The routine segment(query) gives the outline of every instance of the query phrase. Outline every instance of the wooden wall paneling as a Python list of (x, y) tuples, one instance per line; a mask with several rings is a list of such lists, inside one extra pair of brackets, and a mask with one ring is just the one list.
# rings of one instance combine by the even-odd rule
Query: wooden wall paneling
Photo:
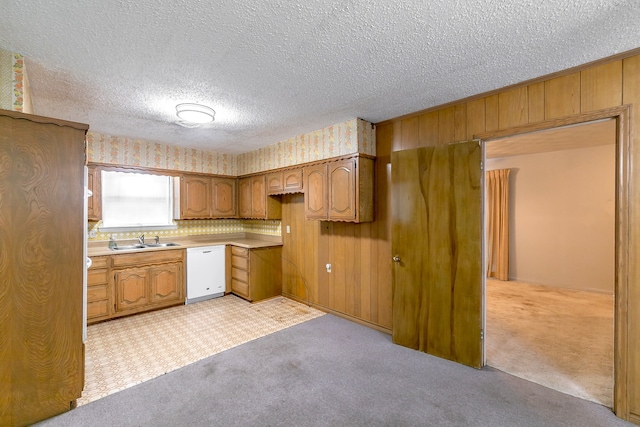
[(467, 140), (466, 135), (466, 123), (467, 107), (466, 103), (462, 103), (454, 106), (454, 141), (462, 141)]
[(506, 92), (503, 92), (498, 95), (499, 127), (500, 129), (504, 129), (526, 124), (529, 122), (528, 113), (528, 90), (526, 86), (513, 89)]
[(393, 136), (393, 141), (392, 139), (393, 144), (392, 146), (394, 151), (402, 150), (402, 122), (400, 121), (394, 121), (391, 125), (393, 128), (392, 134)]
[(359, 231), (359, 247), (360, 251), (359, 262), (359, 276), (360, 282), (359, 291), (356, 296), (359, 300), (356, 308), (358, 315), (364, 320), (371, 322), (371, 296), (373, 284), (373, 276), (372, 271), (376, 268), (372, 260), (372, 243), (371, 232), (373, 225), (369, 223), (360, 224)]
[(330, 235), (332, 231), (332, 227), (334, 223), (323, 221), (320, 224), (320, 228), (318, 236), (317, 245), (318, 249), (317, 268), (318, 298), (317, 303), (325, 307), (330, 307), (332, 302), (331, 299), (330, 291), (332, 291), (332, 284), (331, 282), (333, 278), (330, 273), (327, 273), (325, 266), (329, 262), (331, 254), (330, 252), (331, 248)]
[[(419, 143), (418, 147), (426, 146), (435, 144), (438, 140), (439, 128), (439, 115), (438, 111), (433, 111), (418, 116), (419, 118)], [(378, 156), (379, 154), (379, 148), (377, 147)]]
[[(620, 408), (622, 413), (630, 413), (640, 420), (640, 309), (640, 285), (640, 265), (634, 261), (640, 258), (640, 251), (636, 242), (640, 242), (640, 224), (637, 220), (637, 214), (640, 210), (640, 174), (632, 172), (630, 184), (630, 205), (626, 208), (629, 214), (629, 225), (628, 282), (627, 292), (628, 300), (625, 307), (616, 306), (618, 310), (629, 308), (627, 320), (627, 331), (619, 327), (619, 333), (627, 333), (628, 351), (627, 380), (621, 393), (628, 393), (628, 407)], [(630, 141), (630, 147), (640, 147), (640, 55), (623, 60), (623, 105), (632, 104), (630, 121), (633, 129)], [(631, 165), (640, 165), (640, 150), (631, 149)]]
[(580, 113), (581, 91), (581, 75), (579, 71), (575, 73), (559, 77), (543, 82), (545, 90), (545, 103), (544, 107), (545, 117), (548, 120), (578, 114)]
[(498, 99), (499, 95), (495, 95), (487, 96), (485, 99), (485, 130), (490, 131), (499, 130), (499, 101)]
[(455, 107), (449, 107), (439, 111), (439, 121), (438, 144), (441, 145), (448, 144), (455, 140)]
[(403, 150), (417, 147), (419, 143), (419, 116), (414, 116), (401, 121), (402, 130), (401, 131), (401, 139), (402, 141), (401, 146)]
[(473, 139), (475, 135), (482, 133), (486, 131), (485, 114), (485, 97), (467, 102), (467, 111), (466, 118), (467, 122), (466, 126), (467, 132), (465, 139), (469, 140)]
[(543, 121), (545, 118), (545, 86), (544, 81), (527, 86), (528, 95), (528, 117), (529, 123)]
[(581, 71), (581, 113), (609, 108), (621, 105), (622, 101), (622, 60), (604, 64), (596, 67)]

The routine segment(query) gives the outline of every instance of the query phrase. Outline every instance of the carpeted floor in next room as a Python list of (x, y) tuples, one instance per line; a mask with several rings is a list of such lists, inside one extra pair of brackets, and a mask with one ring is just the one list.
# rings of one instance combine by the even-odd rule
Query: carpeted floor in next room
[(326, 314), (235, 347), (146, 382), (90, 403), (39, 424), (43, 426), (120, 426), (296, 426), (492, 426), (598, 426), (619, 427), (632, 425), (619, 419), (606, 407), (561, 393), (491, 368), (477, 370), (393, 344), (389, 335), (332, 315)]
[(611, 407), (613, 402), (613, 373), (614, 299), (611, 295), (530, 284), (514, 281), (487, 280), (486, 305), (486, 358), (489, 366), (562, 392)]

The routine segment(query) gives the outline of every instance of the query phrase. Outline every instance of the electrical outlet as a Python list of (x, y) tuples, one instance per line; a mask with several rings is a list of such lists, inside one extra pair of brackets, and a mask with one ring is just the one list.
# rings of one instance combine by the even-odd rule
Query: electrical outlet
[(286, 233), (289, 234), (290, 234), (290, 227), (288, 224), (286, 227)]
[(88, 237), (91, 238), (95, 238), (97, 235), (97, 230), (95, 229), (91, 229), (90, 231), (89, 229)]
[(326, 264), (326, 269), (328, 273), (331, 273), (332, 265), (329, 263)]

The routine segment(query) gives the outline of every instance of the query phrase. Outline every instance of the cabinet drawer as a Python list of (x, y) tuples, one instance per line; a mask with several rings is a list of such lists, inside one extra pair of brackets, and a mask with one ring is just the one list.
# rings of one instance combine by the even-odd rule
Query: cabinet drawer
[(248, 283), (232, 279), (231, 285), (232, 291), (233, 292), (238, 294), (247, 298), (249, 297), (249, 287)]
[(88, 286), (87, 291), (87, 301), (91, 302), (100, 300), (107, 299), (107, 286), (105, 283), (104, 285)]
[(249, 274), (246, 270), (238, 269), (234, 267), (232, 267), (232, 279), (235, 279), (243, 281), (248, 283)]
[(249, 259), (244, 257), (240, 257), (235, 255), (232, 255), (231, 265), (234, 267), (245, 270), (249, 271)]
[(108, 259), (107, 255), (102, 257), (91, 257), (92, 265), (92, 267), (88, 270), (94, 269), (107, 268)]
[(93, 284), (98, 284), (107, 283), (108, 281), (107, 277), (108, 273), (108, 269), (89, 269), (87, 272), (87, 282), (89, 286)]
[(108, 301), (104, 300), (105, 301), (101, 301), (89, 302), (87, 305), (87, 318), (92, 318), (96, 317), (105, 316), (108, 314)]
[(231, 249), (232, 255), (235, 255), (244, 257), (248, 258), (249, 254), (249, 249), (241, 247), (236, 246), (232, 246)]

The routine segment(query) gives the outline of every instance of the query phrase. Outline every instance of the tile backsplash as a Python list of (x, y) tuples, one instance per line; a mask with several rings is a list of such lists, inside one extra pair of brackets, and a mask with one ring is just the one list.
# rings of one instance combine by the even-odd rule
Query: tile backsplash
[(88, 241), (99, 241), (108, 240), (112, 236), (117, 240), (123, 240), (134, 239), (143, 233), (147, 236), (152, 237), (158, 235), (163, 242), (169, 238), (199, 235), (218, 234), (224, 234), (248, 232), (258, 234), (277, 236), (281, 236), (281, 221), (277, 220), (252, 220), (230, 219), (218, 219), (216, 220), (185, 220), (175, 221), (178, 229), (170, 230), (155, 230), (119, 232), (101, 232), (100, 229), (102, 222), (89, 222), (88, 227), (88, 235), (91, 236), (91, 231), (95, 231), (95, 237), (89, 237)]

